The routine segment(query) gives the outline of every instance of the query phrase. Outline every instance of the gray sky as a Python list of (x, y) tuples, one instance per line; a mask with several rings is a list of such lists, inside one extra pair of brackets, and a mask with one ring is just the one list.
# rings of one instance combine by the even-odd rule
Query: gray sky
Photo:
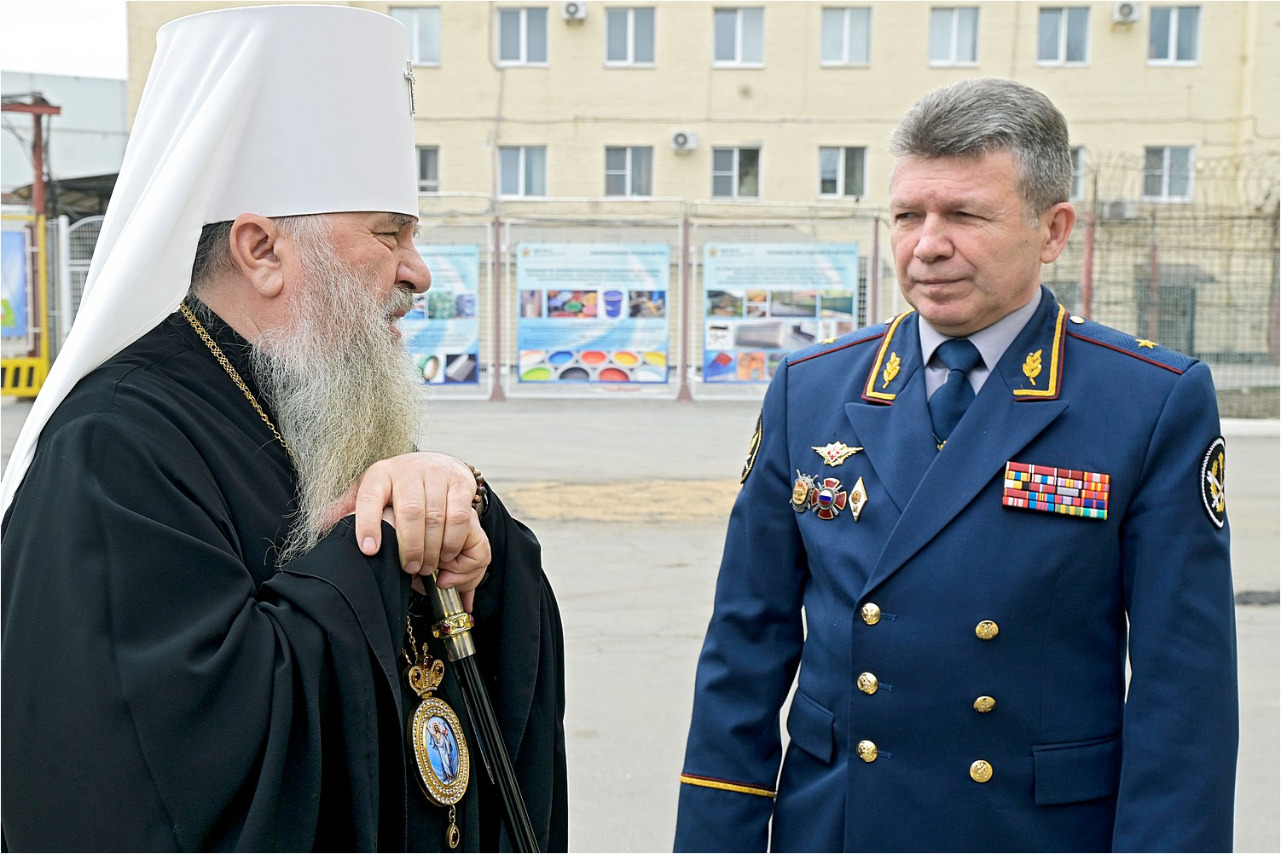
[(125, 0), (0, 0), (0, 69), (11, 71), (124, 79), (127, 73), (127, 42), (125, 12)]

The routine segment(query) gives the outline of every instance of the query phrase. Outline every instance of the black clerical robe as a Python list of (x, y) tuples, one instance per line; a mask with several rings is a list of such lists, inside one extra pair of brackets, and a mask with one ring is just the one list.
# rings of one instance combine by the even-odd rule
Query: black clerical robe
[[(430, 850), (444, 847), (447, 810), (427, 803), (405, 743), (406, 713), (417, 701), (404, 684), (401, 648), (410, 593), (389, 526), (379, 556), (361, 555), (347, 520), (308, 554), (277, 568), (275, 559), (294, 509), (295, 477), (288, 455), (242, 393), (181, 316), (175, 314), (79, 383), (45, 427), (26, 477), (3, 523), (0, 799), (5, 843), (13, 850), (289, 849)], [(494, 561), (475, 599), (477, 653), (543, 850), (567, 849), (563, 650), (559, 613), (542, 569), (538, 540), (493, 497), (483, 519)], [(456, 711), (473, 746), (472, 783), (456, 814), (464, 849), (498, 850), (509, 846), (449, 664), (441, 695)], [(244, 340), (216, 321), (209, 329), (255, 394)]]

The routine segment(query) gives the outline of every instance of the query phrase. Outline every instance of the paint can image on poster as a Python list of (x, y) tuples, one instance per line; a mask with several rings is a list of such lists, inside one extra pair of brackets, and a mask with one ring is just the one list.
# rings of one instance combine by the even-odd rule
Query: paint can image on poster
[(611, 384), (618, 383), (664, 384), (668, 382), (669, 325), (668, 304), (670, 249), (667, 243), (616, 244), (612, 243), (523, 243), (516, 246), (518, 380), (522, 383), (556, 384), (589, 383)]

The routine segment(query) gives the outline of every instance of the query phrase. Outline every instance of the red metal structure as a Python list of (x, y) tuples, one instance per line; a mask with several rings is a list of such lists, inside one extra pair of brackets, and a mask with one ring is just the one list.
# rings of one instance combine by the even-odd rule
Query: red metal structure
[(46, 233), (47, 200), (46, 195), (44, 125), (45, 117), (60, 115), (61, 108), (51, 104), (39, 94), (32, 94), (25, 100), (6, 100), (2, 105), (2, 111), (32, 114), (34, 129), (32, 148), (33, 177), (32, 184), (32, 236), (36, 251), (36, 280), (29, 317), (38, 319), (33, 330), (35, 345), (28, 355), (3, 359), (0, 363), (0, 390), (5, 394), (33, 397), (37, 394), (49, 370), (48, 251)]

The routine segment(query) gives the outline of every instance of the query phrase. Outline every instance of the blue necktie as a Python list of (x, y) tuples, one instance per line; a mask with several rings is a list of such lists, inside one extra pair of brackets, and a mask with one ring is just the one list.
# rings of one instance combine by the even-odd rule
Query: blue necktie
[(981, 355), (972, 342), (965, 338), (958, 338), (945, 341), (937, 348), (936, 353), (949, 370), (946, 383), (937, 389), (928, 401), (933, 429), (937, 440), (941, 443), (945, 441), (961, 419), (975, 395), (967, 374), (982, 362)]

